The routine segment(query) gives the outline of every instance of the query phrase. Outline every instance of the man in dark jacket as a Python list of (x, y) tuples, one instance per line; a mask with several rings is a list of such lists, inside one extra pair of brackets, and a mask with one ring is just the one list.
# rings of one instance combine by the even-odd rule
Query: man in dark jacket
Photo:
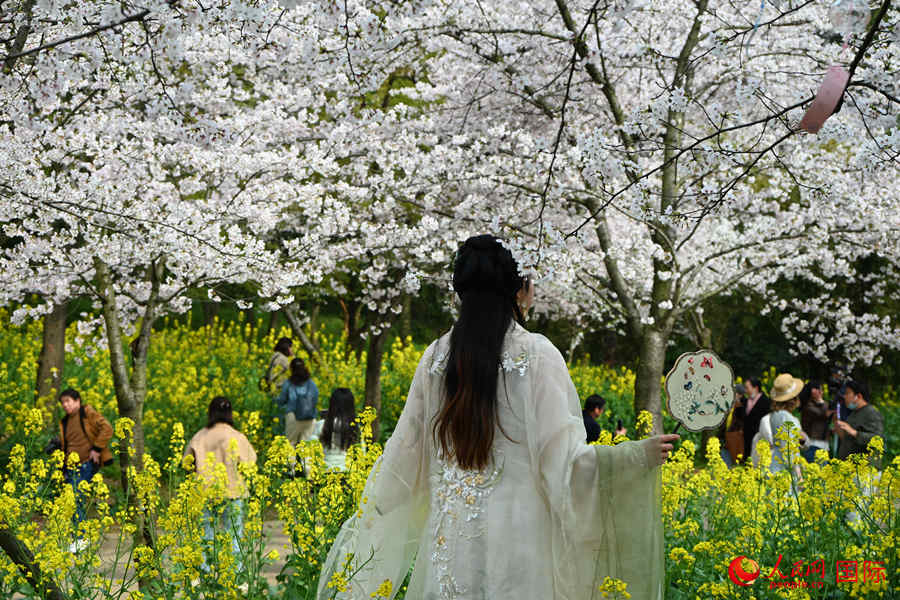
[(741, 407), (741, 415), (744, 427), (744, 461), (751, 455), (751, 444), (754, 437), (759, 430), (760, 420), (771, 411), (771, 399), (761, 391), (761, 381), (757, 378), (751, 378), (745, 381), (746, 398)]
[(597, 441), (602, 430), (596, 420), (602, 413), (604, 409), (606, 401), (600, 395), (595, 394), (588, 397), (585, 402), (583, 410), (583, 418), (587, 436), (586, 439), (587, 443)]
[[(590, 443), (598, 440), (602, 429), (597, 421), (603, 413), (605, 408), (606, 400), (597, 394), (593, 394), (586, 399), (583, 411), (583, 417), (586, 433), (586, 441)], [(626, 435), (627, 431), (625, 427), (617, 428), (613, 436)]]
[[(884, 421), (881, 414), (869, 401), (868, 388), (860, 382), (851, 381), (846, 384), (844, 399), (846, 406), (852, 410), (846, 421), (840, 420), (835, 420), (835, 431), (839, 437), (839, 441), (837, 457), (842, 460), (853, 454), (866, 452), (869, 443), (874, 436), (884, 437)], [(878, 460), (876, 467), (880, 464)]]

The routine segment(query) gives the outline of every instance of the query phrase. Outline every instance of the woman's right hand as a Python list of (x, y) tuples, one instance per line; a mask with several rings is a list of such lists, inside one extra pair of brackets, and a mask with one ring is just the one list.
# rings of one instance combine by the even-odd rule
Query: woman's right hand
[(651, 468), (662, 465), (666, 460), (669, 454), (674, 448), (673, 443), (680, 439), (680, 435), (676, 434), (664, 434), (647, 438), (645, 442), (645, 451), (647, 455), (648, 463)]

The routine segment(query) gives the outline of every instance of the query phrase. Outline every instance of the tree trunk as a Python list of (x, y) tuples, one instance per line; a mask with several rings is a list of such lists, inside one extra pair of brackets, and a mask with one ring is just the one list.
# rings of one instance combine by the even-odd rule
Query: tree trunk
[(21, 541), (17, 538), (13, 532), (7, 529), (0, 529), (0, 547), (17, 567), (22, 575), (27, 580), (34, 591), (42, 598), (46, 600), (64, 600), (65, 597), (51, 577), (42, 582), (40, 566), (34, 562), (34, 556)]
[(32, 30), (31, 22), (35, 0), (26, 0), (19, 9), (16, 21), (22, 23), (15, 35), (15, 37), (10, 45), (6, 47), (7, 52), (3, 67), (4, 74), (10, 74), (18, 59), (12, 57), (22, 52), (25, 46), (28, 37)]
[[(101, 301), (110, 355), (110, 360), (119, 416), (129, 418), (133, 423), (133, 452), (124, 444), (119, 450), (122, 486), (129, 503), (135, 510), (135, 525), (134, 542), (135, 546), (142, 544), (153, 547), (154, 543), (145, 508), (141, 506), (136, 494), (130, 488), (128, 473), (130, 465), (138, 470), (142, 469), (145, 441), (142, 420), (143, 407), (147, 390), (147, 368), (152, 329), (160, 299), (160, 284), (164, 269), (164, 259), (152, 261), (147, 268), (147, 277), (151, 287), (137, 337), (129, 345), (131, 356), (131, 371), (129, 375), (125, 349), (116, 302), (116, 295), (109, 266), (96, 256), (94, 261), (98, 292)], [(145, 590), (148, 583), (139, 577), (139, 588)]]
[(285, 306), (282, 310), (290, 326), (293, 336), (299, 340), (303, 346), (311, 360), (316, 363), (320, 362), (319, 350), (306, 333), (303, 327), (299, 314), (299, 309), (296, 304)]
[(412, 337), (412, 295), (406, 295), (403, 299), (401, 317), (399, 325), (400, 329), (399, 333), (401, 338), (405, 341), (407, 337)]
[(202, 306), (203, 308), (205, 326), (211, 326), (216, 316), (219, 314), (220, 304), (217, 302), (203, 302)]
[(380, 437), (381, 384), (381, 369), (383, 361), (384, 348), (388, 333), (388, 328), (386, 327), (378, 333), (369, 335), (366, 361), (365, 384), (365, 401), (364, 405), (374, 407), (376, 418), (372, 425), (373, 439), (377, 441)]
[(574, 362), (575, 351), (581, 342), (583, 338), (581, 332), (577, 330), (573, 330), (570, 334), (570, 342), (567, 351), (567, 362), (571, 364)]
[(636, 416), (642, 410), (648, 410), (653, 415), (653, 435), (657, 435), (663, 432), (663, 428), (661, 408), (661, 379), (663, 374), (668, 337), (668, 333), (651, 327), (645, 327), (640, 343), (639, 365), (636, 372), (634, 406)]
[(263, 338), (267, 337), (272, 331), (273, 329), (277, 329), (277, 325), (280, 314), (280, 311), (273, 311), (269, 313), (269, 317), (265, 327), (261, 333), (260, 337)]
[(712, 340), (712, 332), (710, 328), (706, 326), (702, 313), (695, 311), (691, 311), (689, 320), (691, 335), (695, 344), (700, 348), (705, 349), (709, 349), (714, 351)]
[(127, 469), (132, 463), (140, 469), (144, 450), (144, 435), (142, 425), (142, 412), (144, 400), (146, 396), (146, 382), (147, 360), (156, 298), (158, 297), (158, 281), (154, 282), (139, 335), (129, 346), (131, 353), (131, 373), (129, 370), (116, 302), (116, 296), (108, 266), (97, 258), (95, 263), (110, 356), (110, 362), (117, 402), (118, 416), (133, 420), (133, 457), (126, 448), (120, 449), (120, 462), (122, 466), (123, 489), (128, 490)]
[(66, 301), (54, 305), (53, 310), (43, 318), (43, 331), (42, 346), (38, 364), (36, 384), (36, 401), (40, 406), (52, 404), (52, 397), (60, 391), (65, 355), (65, 337), (67, 306)]
[(318, 304), (313, 306), (312, 310), (310, 311), (309, 328), (312, 334), (315, 335), (315, 333), (318, 329), (318, 320), (320, 311), (320, 307)]
[[(678, 272), (674, 257), (678, 251), (671, 241), (676, 238), (672, 225), (657, 221), (650, 227), (651, 240), (663, 251), (663, 256), (653, 258), (653, 284), (651, 294), (650, 315), (656, 324), (646, 326), (641, 337), (639, 364), (635, 386), (635, 410), (645, 409), (653, 414), (653, 434), (663, 433), (660, 395), (667, 343), (672, 329), (674, 317), (671, 308), (661, 309), (662, 302), (677, 300), (674, 278), (660, 278), (660, 272)], [(680, 198), (680, 185), (678, 179), (678, 163), (674, 158), (681, 144), (684, 114), (674, 108), (669, 108), (663, 142), (664, 150), (663, 157), (664, 167), (661, 174), (660, 214), (677, 211)], [(701, 27), (701, 16), (706, 10), (708, 0), (697, 0), (697, 11), (692, 28), (680, 51), (672, 84), (672, 88), (689, 87), (691, 63), (690, 56), (698, 41)], [(639, 315), (626, 307), (626, 311), (634, 320)]]
[[(134, 455), (143, 454), (143, 435), (141, 429), (142, 421), (140, 417), (142, 406), (139, 406), (131, 385), (124, 345), (116, 303), (116, 297), (109, 268), (101, 259), (94, 258), (97, 283), (97, 290), (100, 296), (112, 371), (114, 388), (116, 395), (118, 416), (128, 418), (134, 421)], [(131, 454), (128, 447), (120, 447), (119, 454), (123, 490), (128, 491), (127, 470), (131, 463)]]
[(119, 461), (121, 469), (121, 482), (124, 490), (128, 490), (129, 484), (127, 477), (127, 471), (129, 466), (133, 465), (138, 468), (143, 464), (143, 456), (145, 448), (145, 438), (143, 429), (142, 418), (143, 400), (139, 401), (135, 400), (127, 406), (120, 404), (118, 408), (118, 416), (121, 418), (128, 418), (134, 423), (133, 430), (133, 439), (131, 449), (125, 448), (120, 448), (119, 455)]
[(341, 300), (340, 302), (344, 315), (344, 331), (347, 338), (348, 351), (353, 351), (358, 359), (363, 349), (363, 341), (359, 324), (362, 304), (354, 300), (348, 301)]

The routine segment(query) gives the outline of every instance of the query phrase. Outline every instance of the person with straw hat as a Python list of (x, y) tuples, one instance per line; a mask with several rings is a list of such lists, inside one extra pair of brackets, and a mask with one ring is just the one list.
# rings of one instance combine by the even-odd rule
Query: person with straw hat
[(777, 376), (774, 381), (771, 392), (772, 409), (770, 413), (761, 419), (759, 431), (754, 437), (751, 445), (752, 450), (753, 464), (757, 465), (759, 459), (756, 448), (758, 441), (765, 440), (772, 449), (772, 458), (770, 469), (773, 473), (785, 470), (791, 465), (796, 475), (800, 478), (799, 452), (789, 452), (789, 447), (782, 441), (777, 439), (776, 435), (780, 429), (794, 429), (799, 432), (801, 446), (808, 437), (802, 430), (800, 421), (792, 413), (799, 404), (799, 395), (804, 386), (804, 382), (786, 373)]

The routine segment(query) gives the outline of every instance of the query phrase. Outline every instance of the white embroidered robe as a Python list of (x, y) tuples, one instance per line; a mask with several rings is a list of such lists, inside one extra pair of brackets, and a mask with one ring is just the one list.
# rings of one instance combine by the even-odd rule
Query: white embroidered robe
[[(419, 364), (398, 424), (367, 480), (360, 508), (343, 526), (332, 547), (319, 580), (318, 598), (369, 600), (386, 578), (391, 580), (394, 598), (415, 561), (406, 599), (415, 600), (584, 600), (601, 597), (597, 589), (606, 575), (626, 581), (632, 600), (662, 600), (664, 576), (664, 544), (660, 513), (660, 468), (648, 467), (647, 440), (609, 447), (588, 445), (577, 393), (560, 352), (544, 337), (514, 324), (506, 336), (498, 387), (499, 426), (494, 437), (492, 465), (480, 472), (464, 471), (440, 458), (432, 437), (432, 418), (440, 407), (449, 333), (430, 345)], [(349, 581), (346, 591), (338, 593), (327, 585), (335, 571), (343, 571)]]

